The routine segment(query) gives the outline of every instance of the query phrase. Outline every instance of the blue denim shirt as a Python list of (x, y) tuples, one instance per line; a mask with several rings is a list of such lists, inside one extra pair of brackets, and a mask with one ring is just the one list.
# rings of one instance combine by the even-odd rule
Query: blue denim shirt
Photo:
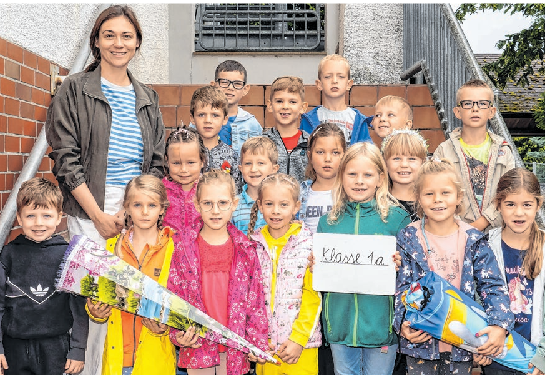
[(240, 107), (238, 107), (238, 113), (232, 122), (230, 118), (228, 123), (222, 127), (219, 133), (220, 140), (228, 145), (230, 145), (236, 153), (237, 157), (239, 156), (242, 145), (249, 138), (262, 135), (263, 129), (255, 117), (255, 116), (244, 110)]

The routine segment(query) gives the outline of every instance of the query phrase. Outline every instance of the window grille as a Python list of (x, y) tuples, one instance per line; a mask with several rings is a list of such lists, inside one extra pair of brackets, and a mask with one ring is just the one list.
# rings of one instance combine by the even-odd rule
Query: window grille
[(195, 50), (216, 52), (227, 51), (250, 51), (255, 52), (278, 51), (294, 52), (309, 51), (324, 51), (325, 31), (325, 4), (197, 4), (196, 9), (195, 32)]

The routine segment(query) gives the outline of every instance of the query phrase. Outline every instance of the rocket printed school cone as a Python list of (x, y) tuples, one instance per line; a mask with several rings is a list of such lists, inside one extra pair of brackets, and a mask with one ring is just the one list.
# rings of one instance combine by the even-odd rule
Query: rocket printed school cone
[[(487, 339), (486, 335), (476, 339), (475, 334), (487, 326), (487, 316), (482, 307), (475, 301), (460, 291), (434, 272), (429, 272), (417, 282), (413, 283), (408, 290), (404, 292), (401, 298), (406, 308), (405, 320), (410, 321), (411, 328), (423, 330), (435, 338), (471, 352), (476, 353), (476, 348), (484, 344)], [(503, 353), (497, 357), (489, 357), (493, 360), (503, 365), (524, 373), (529, 373), (528, 365), (536, 352), (536, 347), (517, 333), (513, 331), (506, 338)]]
[(85, 236), (74, 236), (69, 245), (59, 272), (56, 285), (57, 289), (91, 298), (136, 315), (142, 316), (184, 331), (191, 326), (196, 326), (202, 337), (247, 353), (250, 352), (260, 358), (276, 363), (275, 359), (184, 300), (160, 285), (155, 281), (94, 242)]

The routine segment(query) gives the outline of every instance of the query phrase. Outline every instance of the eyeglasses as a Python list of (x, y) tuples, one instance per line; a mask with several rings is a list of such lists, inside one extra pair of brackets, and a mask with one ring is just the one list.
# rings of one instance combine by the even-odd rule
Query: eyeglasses
[(199, 203), (199, 204), (204, 212), (208, 212), (212, 210), (215, 204), (221, 211), (226, 211), (230, 209), (232, 205), (232, 201), (222, 200), (221, 200), (217, 202), (209, 201), (203, 201)]
[(492, 104), (493, 103), (489, 100), (481, 100), (477, 101), (465, 100), (461, 100), (458, 105), (458, 106), (463, 108), (464, 109), (472, 109), (475, 104), (477, 104), (478, 108), (481, 109), (489, 109)]
[(243, 81), (233, 81), (226, 79), (217, 79), (217, 81), (216, 81), (221, 88), (227, 88), (231, 85), (232, 85), (234, 89), (239, 90), (243, 89), (245, 85), (245, 82)]

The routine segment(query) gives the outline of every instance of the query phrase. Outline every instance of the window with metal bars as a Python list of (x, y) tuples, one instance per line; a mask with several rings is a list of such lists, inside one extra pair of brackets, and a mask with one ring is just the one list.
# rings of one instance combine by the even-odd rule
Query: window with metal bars
[(197, 4), (196, 8), (195, 31), (195, 50), (215, 52), (228, 51), (244, 51), (259, 52), (280, 51), (291, 52), (314, 51), (324, 51), (325, 41), (325, 4)]

